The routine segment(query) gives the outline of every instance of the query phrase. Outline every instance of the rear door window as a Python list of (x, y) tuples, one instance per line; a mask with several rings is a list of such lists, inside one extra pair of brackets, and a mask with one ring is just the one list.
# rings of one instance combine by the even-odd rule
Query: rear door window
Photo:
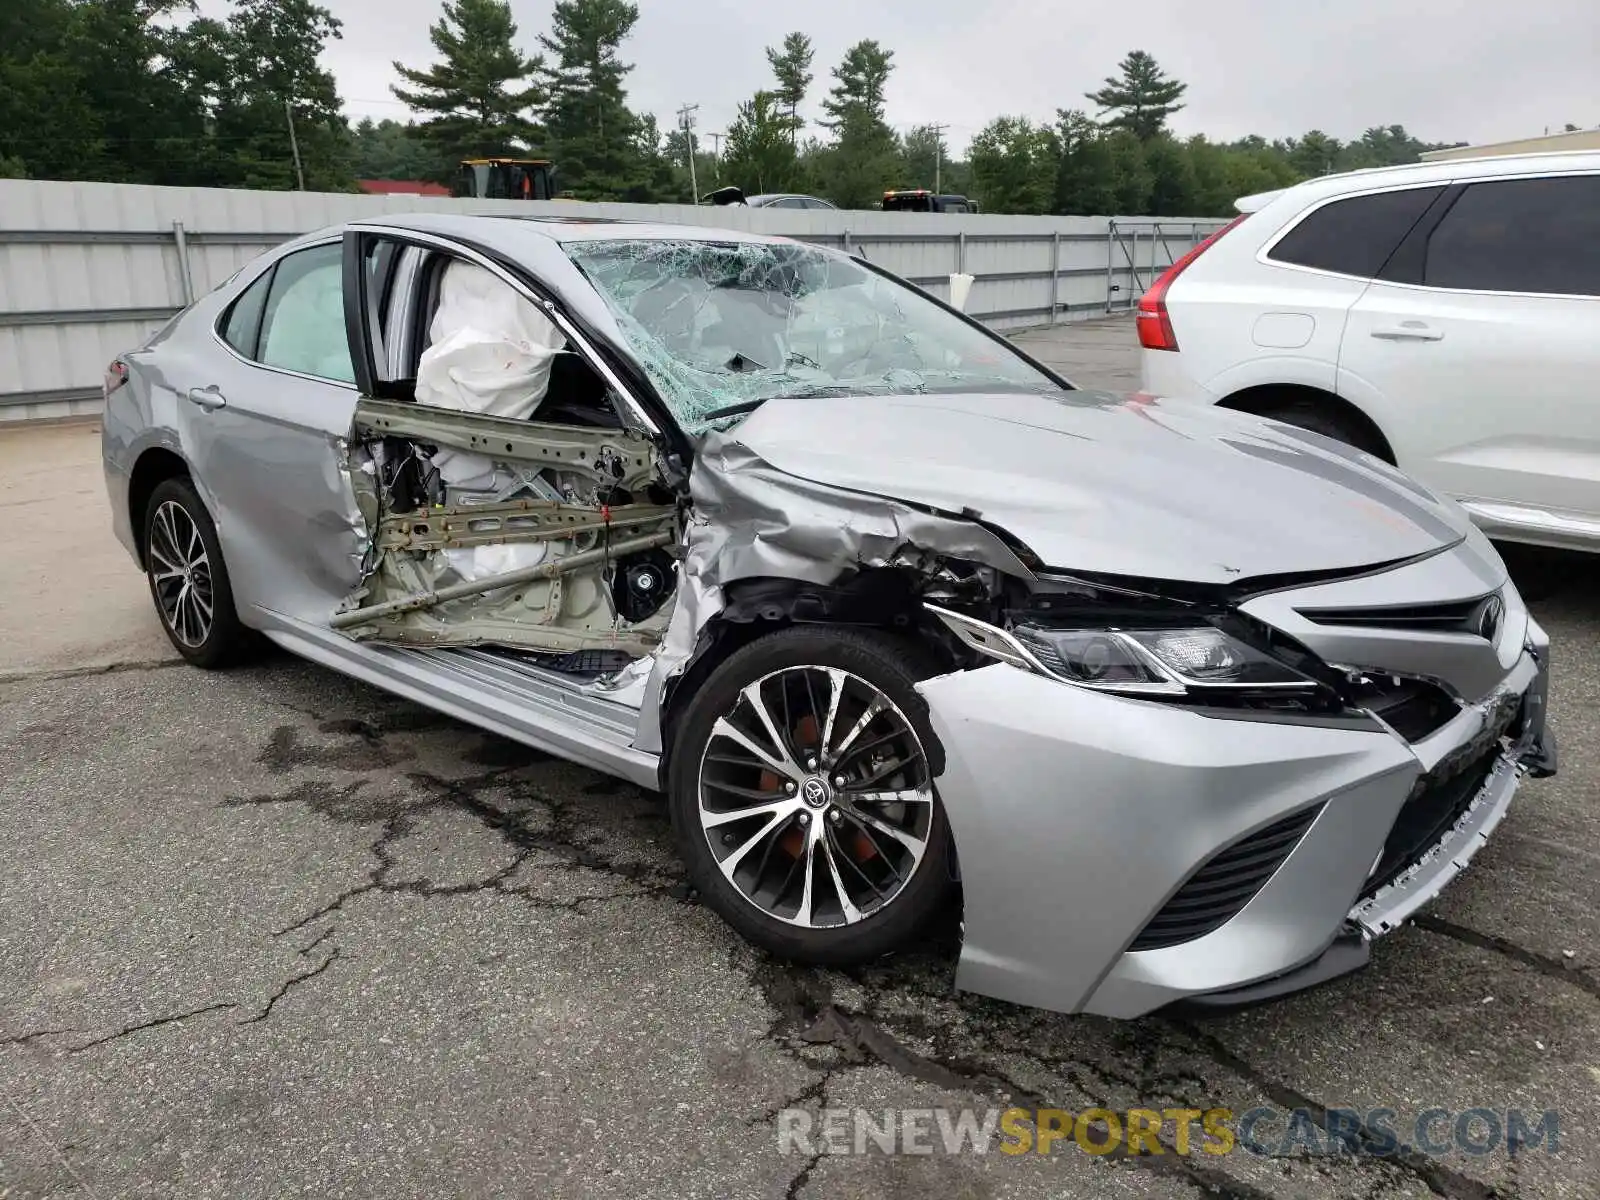
[(1270, 260), (1366, 278), (1374, 278), (1406, 235), (1444, 189), (1440, 186), (1382, 192), (1337, 200), (1317, 208), (1281, 237), (1268, 253)]
[(1429, 236), (1423, 273), (1424, 284), (1451, 289), (1600, 296), (1600, 175), (1490, 181), (1468, 185)]
[(296, 252), (280, 260), (273, 275), (262, 324), (257, 361), (266, 365), (337, 382), (354, 382), (354, 373), (344, 319), (343, 270), (343, 245), (336, 243)]

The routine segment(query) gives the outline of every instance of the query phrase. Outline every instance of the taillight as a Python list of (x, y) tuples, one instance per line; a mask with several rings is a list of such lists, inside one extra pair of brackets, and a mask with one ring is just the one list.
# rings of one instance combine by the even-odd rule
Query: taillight
[(107, 399), (115, 391), (127, 382), (128, 374), (128, 369), (125, 363), (119, 359), (112, 361), (106, 369), (103, 380), (103, 394)]
[(1172, 264), (1153, 284), (1140, 300), (1137, 307), (1136, 326), (1141, 346), (1145, 349), (1175, 351), (1179, 348), (1165, 300), (1166, 295), (1174, 280), (1206, 250), (1214, 244), (1225, 234), (1245, 219), (1246, 214), (1241, 214), (1196, 245)]

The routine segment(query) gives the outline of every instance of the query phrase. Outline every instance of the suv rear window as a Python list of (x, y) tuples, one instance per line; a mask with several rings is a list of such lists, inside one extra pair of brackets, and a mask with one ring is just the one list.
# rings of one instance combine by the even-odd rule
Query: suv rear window
[(1600, 175), (1494, 181), (1468, 185), (1429, 237), (1422, 281), (1431, 286), (1475, 290), (1600, 296)]
[(1397, 247), (1432, 202), (1444, 191), (1440, 186), (1382, 192), (1334, 201), (1313, 211), (1278, 241), (1268, 255), (1271, 260), (1321, 269), (1364, 278), (1374, 278)]

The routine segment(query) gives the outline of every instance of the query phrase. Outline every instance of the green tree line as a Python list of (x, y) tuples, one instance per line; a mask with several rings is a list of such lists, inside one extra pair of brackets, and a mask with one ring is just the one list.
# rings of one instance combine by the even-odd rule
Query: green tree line
[[(523, 35), (507, 0), (446, 0), (430, 31), (431, 62), (394, 63), (393, 95), (414, 117), (350, 122), (321, 52), (343, 29), (329, 9), (310, 0), (233, 0), (223, 19), (196, 16), (187, 0), (6, 0), (0, 7), (0, 175), (266, 189), (353, 190), (363, 178), (449, 180), (462, 157), (497, 154), (541, 156), (556, 162), (557, 188), (580, 199), (687, 201), (717, 185), (734, 184), (749, 192), (799, 191), (825, 196), (842, 207), (872, 207), (890, 187), (930, 187), (971, 196), (992, 213), (1207, 215), (1227, 213), (1236, 197), (1331, 171), (1409, 162), (1427, 148), (1398, 125), (1370, 129), (1348, 143), (1316, 130), (1294, 139), (1218, 141), (1171, 134), (1168, 119), (1182, 108), (1187, 84), (1168, 77), (1148, 54), (1133, 50), (1099, 88), (1043, 124), (1022, 116), (998, 116), (972, 138), (964, 159), (953, 162), (941, 128), (932, 123), (896, 131), (885, 118), (894, 52), (870, 38), (850, 46), (832, 70), (817, 66), (811, 38), (796, 31), (765, 51), (772, 81), (740, 105), (713, 155), (699, 133), (629, 107), (626, 46), (640, 14), (630, 0), (555, 0), (542, 32)], [(821, 115), (813, 124), (802, 111), (814, 100)]]

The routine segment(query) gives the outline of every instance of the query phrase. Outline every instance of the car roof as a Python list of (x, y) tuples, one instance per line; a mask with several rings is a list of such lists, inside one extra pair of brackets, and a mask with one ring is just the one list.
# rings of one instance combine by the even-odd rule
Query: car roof
[(607, 240), (683, 240), (764, 243), (777, 243), (793, 240), (747, 231), (699, 225), (637, 221), (579, 215), (450, 213), (411, 213), (386, 215), (355, 221), (350, 224), (408, 229), (459, 239), (514, 254), (534, 241), (560, 244)]
[(1312, 178), (1288, 187), (1242, 197), (1234, 203), (1240, 213), (1254, 212), (1290, 192), (1309, 200), (1379, 188), (1510, 176), (1593, 171), (1600, 171), (1600, 151), (1571, 151), (1560, 153), (1538, 153), (1453, 159), (1360, 170)]

